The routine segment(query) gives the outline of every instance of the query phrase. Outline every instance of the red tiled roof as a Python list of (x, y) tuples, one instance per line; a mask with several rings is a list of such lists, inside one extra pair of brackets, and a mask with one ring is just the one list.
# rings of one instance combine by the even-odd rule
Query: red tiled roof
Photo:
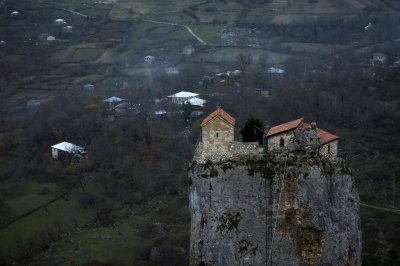
[[(323, 130), (319, 128), (317, 128), (317, 132), (319, 136), (321, 143), (321, 144), (325, 144), (338, 139), (339, 137), (335, 135)], [(306, 128), (311, 128), (311, 125), (306, 123), (303, 123), (303, 127)]]
[(216, 116), (219, 116), (233, 126), (235, 125), (235, 118), (234, 118), (226, 112), (221, 108), (218, 108), (208, 116), (202, 121), (201, 126), (202, 127), (210, 121)]
[(269, 137), (282, 133), (292, 130), (300, 126), (304, 119), (305, 118), (300, 118), (296, 120), (295, 120), (279, 125), (272, 127), (267, 133), (267, 137)]

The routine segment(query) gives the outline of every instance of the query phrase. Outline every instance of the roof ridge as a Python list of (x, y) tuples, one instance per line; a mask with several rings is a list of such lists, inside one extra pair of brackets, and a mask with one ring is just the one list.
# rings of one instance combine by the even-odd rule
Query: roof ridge
[(219, 116), (223, 119), (230, 124), (234, 126), (236, 121), (237, 120), (220, 107), (217, 108), (217, 109), (205, 118), (202, 122), (200, 126), (202, 127), (210, 121), (216, 116), (218, 115)]
[(297, 119), (281, 124), (280, 124), (270, 128), (267, 133), (267, 137), (269, 137), (288, 131), (294, 129), (298, 127), (303, 123), (304, 119), (304, 117), (302, 117)]

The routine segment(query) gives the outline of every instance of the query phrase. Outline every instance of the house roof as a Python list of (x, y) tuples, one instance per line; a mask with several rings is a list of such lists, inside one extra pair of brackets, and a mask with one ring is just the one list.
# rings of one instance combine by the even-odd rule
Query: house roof
[(267, 73), (274, 74), (282, 74), (286, 71), (285, 70), (277, 68), (272, 67), (268, 69), (267, 68)]
[(106, 99), (103, 100), (103, 102), (110, 103), (120, 102), (126, 100), (118, 97), (113, 96), (111, 97), (110, 97)]
[(387, 57), (387, 55), (381, 52), (377, 52), (372, 55), (375, 57)]
[(194, 97), (190, 99), (184, 102), (186, 103), (190, 103), (191, 105), (203, 107), (204, 105), (207, 101), (200, 98)]
[[(319, 128), (316, 129), (321, 142), (321, 144), (325, 144), (335, 140), (339, 139), (339, 137), (335, 135), (323, 130)], [(311, 125), (306, 123), (303, 123), (303, 127), (306, 128), (311, 128)]]
[(220, 117), (233, 126), (235, 125), (235, 118), (234, 118), (226, 112), (221, 108), (217, 108), (215, 111), (208, 116), (202, 121), (201, 126), (202, 127), (205, 125), (215, 117), (218, 116)]
[(272, 127), (267, 133), (267, 137), (269, 137), (286, 132), (294, 129), (298, 127), (303, 122), (304, 118), (300, 118), (283, 124)]
[(51, 146), (53, 148), (64, 151), (70, 153), (77, 152), (75, 151), (83, 152), (84, 150), (84, 148), (74, 144), (67, 142), (62, 142), (55, 145)]
[(153, 114), (156, 115), (162, 115), (167, 114), (167, 111), (165, 110), (157, 110), (156, 112), (155, 110)]
[(200, 94), (184, 91), (180, 91), (182, 92), (179, 92), (169, 96), (167, 97), (174, 98), (190, 98), (198, 96)]

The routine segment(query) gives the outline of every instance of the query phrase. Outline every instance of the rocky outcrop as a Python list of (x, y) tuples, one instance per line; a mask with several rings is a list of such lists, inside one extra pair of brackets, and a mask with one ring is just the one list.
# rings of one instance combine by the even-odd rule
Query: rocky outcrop
[(318, 143), (306, 142), (299, 140), (287, 150), (272, 154), (261, 154), (257, 157), (244, 156), (215, 163), (199, 163), (193, 159), (189, 171), (190, 193), (190, 204), (192, 219), (191, 228), (190, 265), (361, 265), (361, 234), (359, 212), (359, 197), (354, 185), (354, 181), (343, 160), (322, 158), (317, 154)]

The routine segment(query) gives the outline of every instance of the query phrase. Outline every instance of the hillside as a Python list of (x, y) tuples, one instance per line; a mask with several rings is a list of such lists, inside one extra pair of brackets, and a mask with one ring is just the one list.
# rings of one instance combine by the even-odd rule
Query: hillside
[[(186, 169), (199, 138), (199, 124), (206, 114), (221, 105), (236, 117), (238, 130), (252, 117), (258, 118), (267, 127), (302, 117), (340, 136), (340, 155), (349, 166), (360, 194), (363, 242), (362, 257), (365, 265), (396, 265), (400, 257), (399, 233), (400, 145), (400, 92), (397, 87), (400, 81), (399, 2), (394, 0), (302, 0), (298, 1), (158, 0), (59, 0), (0, 0), (0, 263), (78, 265), (96, 262), (127, 265), (151, 265), (169, 262), (175, 265), (186, 265), (189, 261), (189, 217)], [(86, 148), (88, 160), (78, 164), (70, 164), (52, 159), (50, 146), (63, 141), (69, 141)], [(207, 102), (203, 107), (179, 106), (171, 103), (169, 96), (182, 90), (195, 92)], [(110, 96), (119, 97), (127, 102), (121, 113), (103, 103)], [(155, 56), (152, 64), (144, 63), (144, 56)], [(282, 75), (271, 73), (271, 69), (283, 70)]]

